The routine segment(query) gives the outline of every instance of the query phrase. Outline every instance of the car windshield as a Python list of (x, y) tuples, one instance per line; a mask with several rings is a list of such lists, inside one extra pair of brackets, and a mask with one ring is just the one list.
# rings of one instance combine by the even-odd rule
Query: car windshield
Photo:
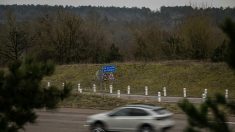
[(169, 114), (170, 112), (164, 108), (159, 108), (161, 109), (154, 109), (153, 111), (158, 114), (161, 115), (165, 114)]

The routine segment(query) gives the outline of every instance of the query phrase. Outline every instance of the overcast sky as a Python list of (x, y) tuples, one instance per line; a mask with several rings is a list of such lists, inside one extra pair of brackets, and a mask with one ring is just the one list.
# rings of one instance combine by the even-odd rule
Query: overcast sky
[(124, 7), (122, 6), (131, 7), (147, 7), (153, 10), (159, 9), (162, 6), (178, 6), (191, 5), (195, 7), (235, 7), (235, 0), (0, 0), (0, 4), (2, 5), (16, 4), (21, 4), (19, 5), (26, 4), (38, 4), (42, 5), (46, 4), (51, 5), (66, 5), (79, 6), (83, 5), (102, 6), (113, 6)]

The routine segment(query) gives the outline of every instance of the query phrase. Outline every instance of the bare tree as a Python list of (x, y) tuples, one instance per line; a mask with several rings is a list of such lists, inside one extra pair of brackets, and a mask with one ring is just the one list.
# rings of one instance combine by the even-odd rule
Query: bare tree
[(180, 34), (184, 40), (183, 47), (188, 50), (185, 51), (187, 51), (186, 53), (190, 59), (199, 59), (203, 60), (208, 59), (211, 55), (213, 50), (220, 44), (222, 44), (224, 39), (223, 36), (218, 35), (218, 28), (216, 24), (212, 21), (209, 16), (195, 14), (194, 16), (187, 17), (180, 26)]
[(1, 55), (8, 61), (16, 60), (20, 59), (20, 58), (27, 48), (28, 46), (28, 35), (19, 24), (17, 24), (15, 17), (10, 11), (7, 15), (7, 19), (6, 28), (4, 35), (0, 36), (2, 37), (1, 42), (2, 43), (1, 46), (0, 55)]

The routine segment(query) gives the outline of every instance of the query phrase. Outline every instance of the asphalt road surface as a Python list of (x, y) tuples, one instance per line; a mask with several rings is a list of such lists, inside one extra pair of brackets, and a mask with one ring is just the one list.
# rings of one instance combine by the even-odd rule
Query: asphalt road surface
[[(121, 93), (120, 98), (124, 99), (135, 100), (146, 100), (144, 99), (149, 100), (158, 101), (158, 96), (152, 96), (138, 95), (134, 95), (122, 94)], [(161, 96), (161, 102), (172, 103), (176, 103), (185, 98), (181, 97), (167, 97)], [(203, 102), (202, 98), (195, 98), (189, 97), (187, 98), (190, 102), (195, 103), (201, 103)], [(117, 97), (117, 94), (111, 94), (108, 93), (104, 94), (104, 95), (113, 97)], [(101, 93), (95, 93), (98, 95), (102, 95)]]
[[(80, 109), (61, 108), (63, 109), (58, 109), (54, 111), (47, 111), (43, 110), (36, 112), (39, 116), (37, 120), (36, 124), (28, 124), (25, 128), (25, 132), (89, 132), (88, 128), (85, 126), (86, 117), (93, 114), (97, 113), (104, 112), (103, 110)], [(168, 131), (171, 132), (182, 132), (185, 127), (186, 127), (187, 123), (187, 121), (185, 115), (181, 114), (175, 114), (174, 117), (176, 124), (173, 128)], [(228, 123), (229, 123), (232, 128), (232, 130), (235, 130), (235, 119), (233, 116)]]

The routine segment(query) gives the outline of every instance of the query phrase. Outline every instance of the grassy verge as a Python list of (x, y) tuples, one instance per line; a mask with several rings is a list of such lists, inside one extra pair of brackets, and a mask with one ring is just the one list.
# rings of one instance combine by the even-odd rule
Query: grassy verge
[(118, 67), (115, 76), (116, 80), (113, 82), (106, 82), (101, 85), (96, 78), (96, 71), (100, 69), (104, 65), (96, 64), (90, 64), (68, 65), (57, 66), (57, 68), (54, 75), (50, 77), (46, 77), (44, 80), (44, 84), (50, 80), (51, 84), (61, 86), (62, 82), (67, 81), (73, 83), (76, 90), (77, 84), (80, 83), (81, 87), (84, 91), (91, 91), (94, 82), (97, 86), (97, 91), (106, 89), (105, 92), (108, 92), (108, 88), (109, 84), (113, 84), (113, 91), (121, 90), (121, 93), (126, 93), (128, 85), (131, 85), (131, 94), (144, 94), (144, 86), (149, 86), (149, 95), (156, 95), (158, 91), (162, 91), (162, 87), (167, 87), (167, 92), (168, 96), (183, 96), (183, 87), (187, 88), (187, 95), (191, 97), (200, 97), (204, 89), (207, 88), (209, 96), (210, 96), (216, 93), (220, 93), (224, 94), (225, 89), (229, 90), (229, 98), (235, 98), (235, 77), (234, 72), (230, 70), (226, 64), (222, 63), (195, 62), (190, 61), (169, 61), (171, 62), (151, 63), (120, 63), (114, 64)]
[(166, 108), (171, 111), (175, 113), (181, 113), (181, 111), (177, 104), (173, 103), (159, 103), (156, 101), (138, 100), (128, 100), (112, 97), (95, 95), (93, 94), (79, 94), (78, 96), (74, 95), (65, 100), (59, 104), (60, 107), (64, 107), (81, 108), (97, 109), (104, 110), (109, 110), (122, 106), (130, 104), (148, 104), (161, 106)]

